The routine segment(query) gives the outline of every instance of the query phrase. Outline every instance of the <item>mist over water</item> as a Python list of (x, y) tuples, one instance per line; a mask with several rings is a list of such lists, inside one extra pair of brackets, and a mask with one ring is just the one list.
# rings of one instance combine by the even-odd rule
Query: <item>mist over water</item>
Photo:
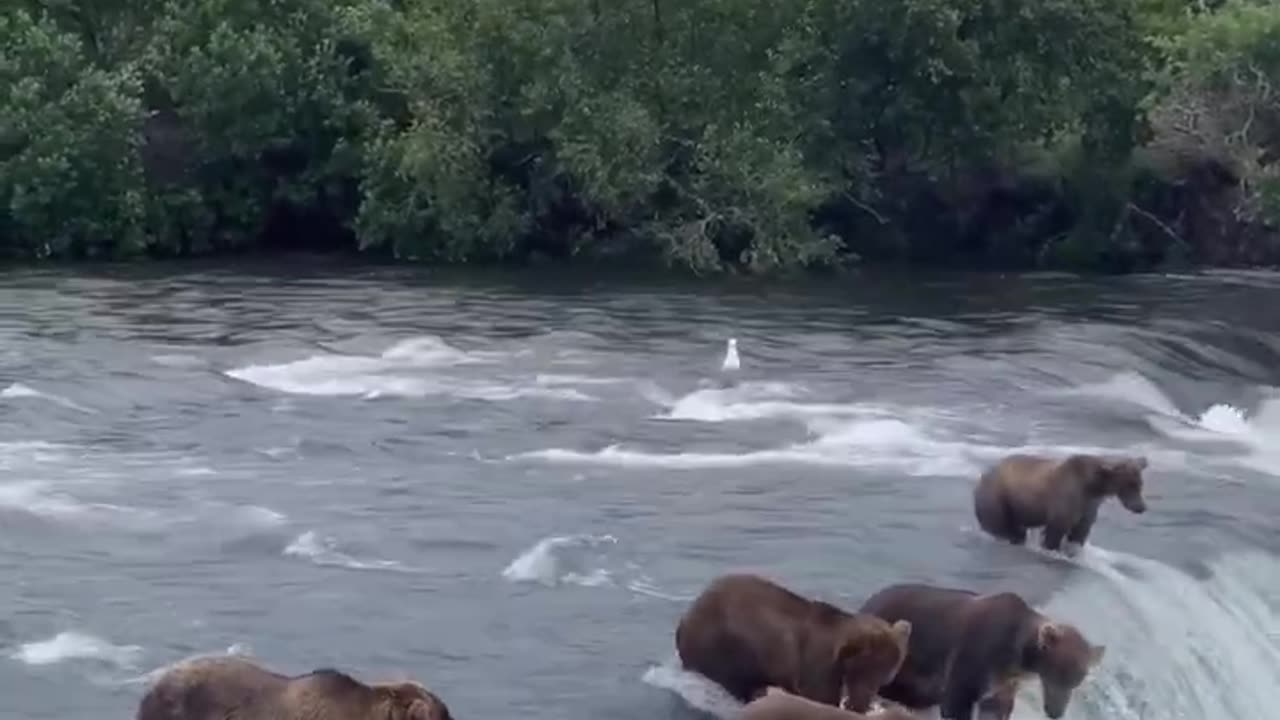
[[(1089, 281), (1063, 276), (853, 278), (842, 287), (660, 284), (572, 277), (457, 276), (401, 270), (339, 271), (297, 266), (157, 272), (8, 273), (0, 293), (0, 501), (0, 707), (8, 718), (131, 718), (148, 676), (197, 653), (241, 652), (288, 673), (335, 665), (364, 678), (413, 675), (442, 694), (458, 718), (697, 718), (701, 710), (727, 719), (737, 704), (674, 662), (674, 625), (688, 603), (717, 573), (755, 571), (850, 608), (883, 585), (904, 580), (1016, 592), (1108, 647), (1106, 658), (1067, 710), (1070, 720), (1270, 717), (1280, 700), (1280, 475), (1280, 279), (1252, 272)], [(1106, 504), (1087, 549), (1073, 560), (995, 543), (975, 528), (969, 494), (982, 468), (1011, 451), (1145, 453), (1150, 511), (1138, 517)], [(726, 338), (737, 337), (742, 366), (729, 380), (719, 374)], [(1043, 718), (1037, 686), (1027, 685), (1014, 717)]]

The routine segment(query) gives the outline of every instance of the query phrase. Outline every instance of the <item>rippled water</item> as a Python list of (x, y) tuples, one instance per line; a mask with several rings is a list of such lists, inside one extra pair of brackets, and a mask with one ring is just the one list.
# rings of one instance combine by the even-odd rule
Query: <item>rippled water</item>
[[(0, 295), (0, 705), (6, 718), (131, 718), (148, 673), (193, 653), (242, 651), (290, 673), (333, 664), (365, 678), (412, 674), (443, 694), (458, 718), (695, 718), (690, 703), (724, 715), (730, 707), (703, 683), (672, 668), (674, 624), (688, 600), (717, 573), (749, 569), (851, 607), (884, 583), (909, 580), (1018, 591), (1110, 647), (1105, 662), (1067, 714), (1078, 719), (1268, 718), (1280, 697), (1280, 277), (1245, 274), (1084, 281), (1067, 277), (849, 278), (842, 287), (653, 285), (552, 275), (465, 277), (397, 270), (189, 268), (187, 272), (6, 273)], [(1001, 545), (976, 532), (968, 497), (979, 470), (1004, 453), (1029, 449), (1146, 453), (1151, 511), (1139, 518), (1107, 505), (1086, 553), (1074, 562)], [(739, 337), (743, 377), (735, 385), (717, 377), (726, 337)], [(1016, 717), (1039, 717), (1037, 689), (1028, 689)]]

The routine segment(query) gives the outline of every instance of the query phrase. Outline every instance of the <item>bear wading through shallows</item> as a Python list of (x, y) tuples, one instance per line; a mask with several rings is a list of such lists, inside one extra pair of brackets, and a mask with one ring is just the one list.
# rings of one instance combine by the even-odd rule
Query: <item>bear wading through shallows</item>
[(907, 583), (888, 586), (870, 597), (859, 609), (889, 622), (908, 621), (913, 625), (906, 659), (894, 679), (880, 690), (880, 696), (917, 710), (938, 706), (944, 720), (971, 720), (976, 705), (980, 718), (1006, 720), (1012, 713), (1018, 685), (1025, 677), (1038, 676), (1042, 685), (1044, 713), (1055, 720), (1063, 716), (1073, 693), (1105, 655), (1105, 647), (1091, 644), (1075, 626), (1042, 615), (1015, 593), (1001, 592), (982, 595), (968, 590)]
[(1061, 551), (1064, 540), (1077, 546), (1085, 544), (1096, 521), (1100, 506), (1108, 497), (1116, 497), (1125, 508), (1136, 514), (1146, 513), (1147, 505), (1143, 494), (1144, 480), (1143, 473), (1148, 464), (1146, 457), (1118, 457), (1078, 454), (1062, 459), (1023, 454), (1015, 454), (1004, 458), (981, 476), (973, 491), (973, 507), (978, 524), (986, 533), (1016, 545), (1025, 544), (1029, 529), (1043, 528), (1041, 544), (1045, 550)]
[(867, 711), (879, 688), (891, 680), (905, 658), (911, 630), (909, 621), (890, 623), (868, 614), (847, 612), (829, 603), (808, 599), (757, 575), (731, 574), (717, 578), (695, 599), (679, 622), (676, 632), (676, 647), (684, 668), (713, 680), (741, 702), (748, 703), (774, 686), (817, 702), (861, 712)]
[(243, 658), (220, 656), (193, 659), (178, 664), (163, 672), (142, 697), (135, 720), (333, 720), (452, 720), (449, 710), (441, 699), (416, 682), (377, 683), (365, 684), (337, 670), (322, 669), (298, 676), (287, 676), (267, 670)]

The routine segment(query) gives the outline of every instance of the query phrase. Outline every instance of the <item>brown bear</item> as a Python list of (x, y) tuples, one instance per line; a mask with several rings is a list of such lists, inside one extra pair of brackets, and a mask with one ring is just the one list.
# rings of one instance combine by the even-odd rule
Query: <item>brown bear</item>
[(775, 686), (771, 686), (766, 690), (765, 694), (747, 704), (737, 716), (737, 720), (920, 720), (916, 715), (904, 709), (896, 707), (889, 707), (876, 712), (863, 713), (847, 710), (811, 700), (788, 692)]
[(772, 685), (816, 701), (865, 713), (878, 689), (893, 678), (904, 658), (912, 627), (909, 622), (888, 623), (870, 614), (852, 614), (825, 602), (805, 598), (761, 577), (748, 574), (729, 574), (715, 579), (692, 604), (679, 622), (675, 640), (683, 667), (711, 679), (743, 703), (749, 702)]
[(298, 676), (287, 676), (267, 670), (245, 659), (229, 656), (194, 658), (162, 672), (141, 700), (135, 720), (332, 720), (452, 720), (449, 710), (439, 698), (415, 682), (364, 684), (344, 673), (330, 669), (320, 669)]
[(1028, 528), (1044, 527), (1041, 543), (1046, 550), (1059, 551), (1064, 540), (1082, 546), (1088, 537), (1102, 502), (1109, 496), (1115, 496), (1131, 512), (1141, 514), (1147, 510), (1143, 494), (1143, 471), (1148, 465), (1145, 457), (1108, 457), (1078, 453), (1060, 460), (1017, 453), (1005, 458), (982, 475), (974, 490), (973, 497), (975, 514), (982, 529), (992, 535), (1018, 545), (1025, 544)]
[(1056, 720), (1064, 714), (1072, 693), (1104, 655), (1106, 647), (1091, 645), (1074, 626), (1051, 620), (1028, 605), (1018, 594), (1008, 592), (980, 595), (972, 591), (909, 583), (889, 586), (870, 597), (859, 609), (890, 622), (905, 620), (913, 624), (906, 659), (894, 680), (879, 691), (882, 696), (910, 708), (922, 709), (940, 705), (940, 716), (946, 720), (971, 720), (976, 704), (981, 717), (1010, 717), (1019, 682), (1032, 674), (1040, 677), (1045, 714)]

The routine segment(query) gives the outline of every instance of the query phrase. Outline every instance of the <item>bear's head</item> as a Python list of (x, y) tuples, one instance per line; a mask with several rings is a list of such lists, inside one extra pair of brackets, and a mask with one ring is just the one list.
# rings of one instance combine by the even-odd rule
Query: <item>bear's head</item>
[(379, 698), (381, 711), (377, 716), (378, 720), (452, 720), (449, 710), (441, 699), (418, 683), (410, 681), (405, 682), (376, 684), (372, 686)]
[(1136, 514), (1145, 513), (1146, 503), (1142, 493), (1144, 484), (1143, 473), (1149, 463), (1144, 456), (1133, 457), (1101, 458), (1100, 467), (1105, 493), (1115, 495), (1125, 508)]
[(1105, 646), (1091, 645), (1078, 630), (1069, 624), (1052, 622), (1044, 620), (1038, 628), (1035, 642), (1036, 648), (1034, 669), (1041, 681), (1045, 715), (1055, 720), (1062, 717), (1069, 703), (1072, 693), (1083, 681), (1092, 667), (1098, 664), (1105, 653)]
[(906, 658), (912, 623), (900, 619), (892, 624), (870, 614), (855, 614), (847, 619), (839, 630), (835, 646), (834, 669), (841, 679), (841, 706), (848, 710), (866, 713), (879, 689), (893, 680)]

